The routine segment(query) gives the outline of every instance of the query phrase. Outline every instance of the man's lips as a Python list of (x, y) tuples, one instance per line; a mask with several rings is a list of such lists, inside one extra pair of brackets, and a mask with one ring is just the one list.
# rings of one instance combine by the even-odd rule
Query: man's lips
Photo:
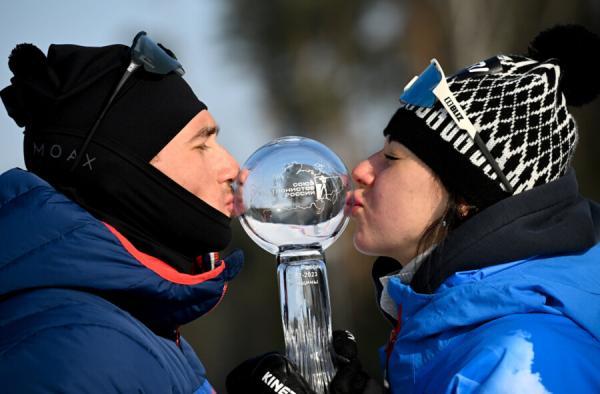
[(229, 197), (224, 200), (225, 207), (231, 216), (232, 213), (233, 215), (234, 209), (234, 197), (232, 196)]

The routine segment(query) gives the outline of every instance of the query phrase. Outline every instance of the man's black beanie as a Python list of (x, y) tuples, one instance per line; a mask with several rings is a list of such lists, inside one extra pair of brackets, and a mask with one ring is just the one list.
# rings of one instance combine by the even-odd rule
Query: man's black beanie
[[(26, 140), (25, 149), (25, 160), (28, 169), (47, 179), (65, 183), (72, 174), (65, 170), (70, 166), (82, 140), (88, 133), (130, 62), (130, 48), (123, 45), (114, 45), (102, 47), (84, 47), (73, 45), (50, 45), (47, 58), (41, 51), (31, 44), (20, 44), (11, 54), (9, 66), (14, 75), (9, 86), (0, 93), (9, 114), (19, 126), (25, 127)], [(134, 73), (115, 99), (94, 136), (94, 143), (104, 143), (123, 154), (147, 163), (200, 111), (206, 107), (195, 95), (185, 81), (178, 74), (156, 75), (141, 70)], [(88, 170), (95, 164), (83, 157), (79, 165), (79, 170)]]

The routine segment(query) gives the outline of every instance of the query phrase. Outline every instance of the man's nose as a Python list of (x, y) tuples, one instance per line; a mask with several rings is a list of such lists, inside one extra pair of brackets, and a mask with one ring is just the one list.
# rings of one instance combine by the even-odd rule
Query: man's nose
[(231, 182), (235, 181), (236, 177), (237, 177), (240, 170), (239, 164), (233, 156), (223, 147), (223, 155), (222, 160), (223, 166), (221, 171), (220, 182)]

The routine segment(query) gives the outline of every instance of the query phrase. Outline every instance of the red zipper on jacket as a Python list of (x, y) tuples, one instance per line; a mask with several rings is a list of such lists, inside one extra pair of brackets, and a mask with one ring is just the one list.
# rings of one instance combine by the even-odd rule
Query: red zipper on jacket
[(175, 331), (175, 343), (178, 348), (183, 349), (181, 348), (181, 344), (180, 337), (181, 337), (180, 332), (180, 327), (177, 327)]
[(390, 337), (386, 346), (386, 364), (384, 380), (385, 380), (387, 384), (387, 373), (389, 366), (389, 361), (396, 341), (399, 333), (402, 327), (402, 303), (398, 307), (397, 321), (396, 325), (390, 334)]

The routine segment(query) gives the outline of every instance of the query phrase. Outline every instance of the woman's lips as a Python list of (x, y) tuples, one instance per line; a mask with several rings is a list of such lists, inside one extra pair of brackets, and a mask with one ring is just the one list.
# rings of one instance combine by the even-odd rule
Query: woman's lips
[(354, 216), (358, 211), (364, 207), (364, 206), (361, 199), (357, 196), (353, 194), (350, 194), (346, 199), (346, 203), (345, 210), (346, 208), (346, 213), (351, 215)]

